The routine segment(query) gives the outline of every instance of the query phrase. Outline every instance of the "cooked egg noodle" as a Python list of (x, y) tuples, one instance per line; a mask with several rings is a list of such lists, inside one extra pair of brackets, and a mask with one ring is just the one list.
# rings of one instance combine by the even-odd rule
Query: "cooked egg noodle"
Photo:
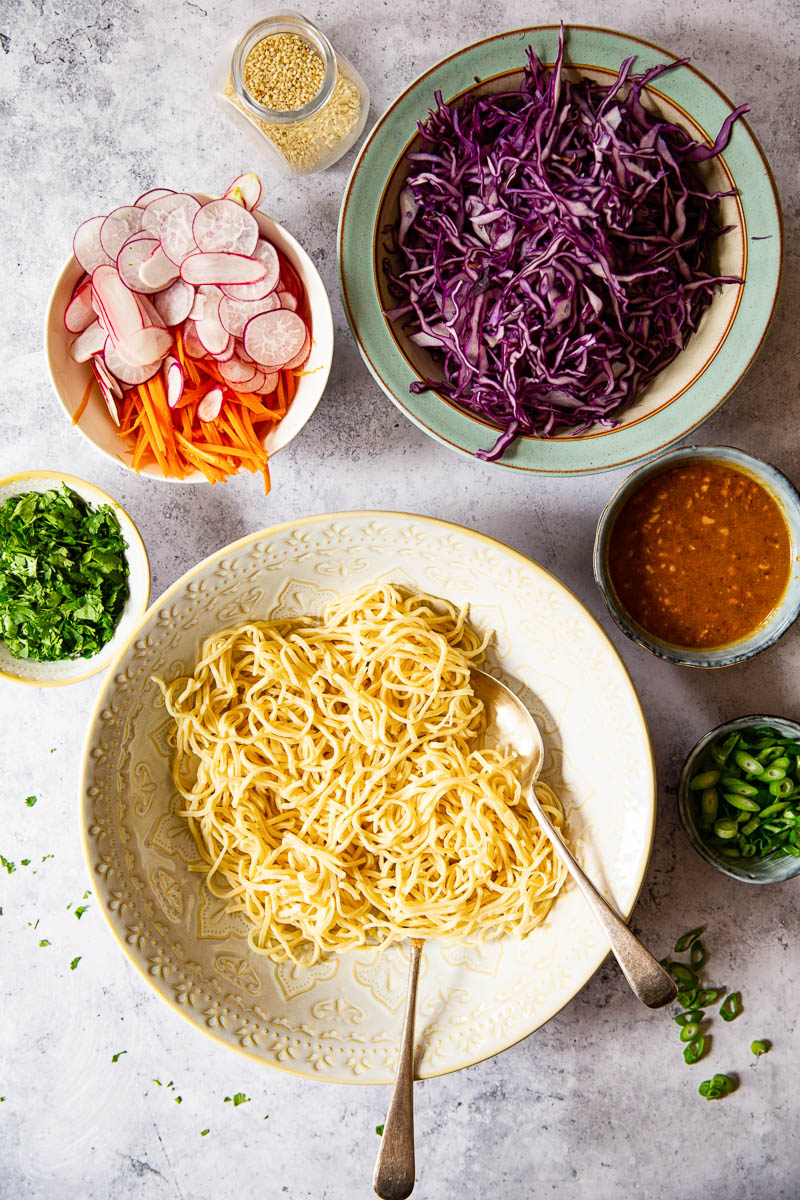
[[(305, 619), (247, 623), (206, 637), (192, 675), (160, 685), (177, 730), (173, 777), (200, 855), (209, 891), (249, 920), (251, 948), (277, 962), (314, 963), (321, 955), (366, 945), (382, 947), (407, 937), (466, 939), (504, 934), (525, 935), (543, 920), (564, 879), (564, 871), (529, 810), (511, 754), (483, 747), (484, 707), (470, 689), (470, 668), (481, 660), (487, 643), (468, 626), (466, 610), (421, 594), (407, 595), (390, 585), (374, 585), (328, 606), (321, 624)], [(564, 825), (560, 803), (547, 785), (538, 784), (539, 797), (556, 826)]]

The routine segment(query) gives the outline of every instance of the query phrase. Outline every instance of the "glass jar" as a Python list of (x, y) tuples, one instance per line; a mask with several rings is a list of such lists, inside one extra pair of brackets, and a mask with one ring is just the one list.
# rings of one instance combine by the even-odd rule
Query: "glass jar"
[[(226, 114), (280, 170), (289, 175), (309, 174), (329, 167), (351, 148), (363, 131), (369, 109), (369, 94), (362, 78), (349, 61), (336, 51), (327, 37), (297, 11), (286, 9), (274, 13), (258, 22), (241, 36), (230, 41), (217, 59), (212, 80), (212, 92), (217, 102)], [(270, 108), (250, 93), (246, 85), (247, 65), (250, 54), (263, 40), (283, 34), (295, 35), (320, 59), (321, 81), (317, 91), (298, 107)]]

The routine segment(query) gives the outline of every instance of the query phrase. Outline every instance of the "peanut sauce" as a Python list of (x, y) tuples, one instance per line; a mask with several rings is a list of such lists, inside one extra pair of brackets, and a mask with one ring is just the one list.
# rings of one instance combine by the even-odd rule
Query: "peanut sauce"
[(728, 645), (752, 634), (774, 610), (787, 587), (791, 565), (790, 533), (778, 505), (764, 487), (744, 472), (710, 459), (696, 460), (668, 469), (643, 483), (623, 505), (611, 532), (608, 555), (609, 572), (618, 597), (630, 616), (652, 636), (678, 646), (698, 649)]

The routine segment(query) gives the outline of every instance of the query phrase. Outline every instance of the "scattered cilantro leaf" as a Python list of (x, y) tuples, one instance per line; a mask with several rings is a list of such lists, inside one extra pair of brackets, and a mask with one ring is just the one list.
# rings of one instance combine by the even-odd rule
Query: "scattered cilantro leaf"
[(42, 948), (51, 946), (51, 942), (46, 939), (42, 939), (44, 940), (40, 940), (39, 945)]
[(227, 1096), (224, 1098), (224, 1102), (229, 1102), (231, 1101), (231, 1097), (229, 1096)]
[(26, 798), (24, 802), (27, 807), (33, 807), (37, 802), (37, 797), (32, 795)]
[(87, 906), (80, 906), (75, 909), (74, 914), (77, 919), (80, 919), (84, 913), (87, 909)]
[(94, 509), (66, 485), (41, 492), (33, 491), (9, 497), (0, 507), (0, 635), (13, 657), (38, 661), (53, 661), (93, 656), (111, 639), (128, 596), (126, 546), (115, 512), (106, 504)]
[(233, 1102), (234, 1108), (246, 1102), (250, 1102), (250, 1098), (243, 1093), (235, 1093), (233, 1097)]
[(4, 856), (0, 855), (0, 866), (4, 867), (9, 875), (15, 872), (16, 866), (14, 862), (7, 860)]
[(182, 1096), (178, 1095), (174, 1097), (174, 1100), (176, 1104), (181, 1104), (182, 1102)]
[(117, 1063), (121, 1056), (128, 1052), (124, 1049), (123, 1051), (117, 1052), (113, 1055), (111, 1059), (112, 1063)]
[(46, 854), (42, 857), (41, 862), (43, 863), (49, 859), (55, 858), (53, 854)]
[(73, 972), (77, 967), (81, 960), (81, 956), (77, 956), (71, 960), (70, 964), (70, 968)]
[(31, 861), (28, 857), (19, 861), (22, 866), (29, 866)]
[(91, 891), (92, 890), (88, 889), (84, 892), (82, 899), (87, 899), (91, 895)]
[(154, 1082), (159, 1087), (163, 1086), (160, 1080), (155, 1078), (151, 1081)]
[(385, 1127), (383, 1124), (375, 1126), (376, 1135), (381, 1136), (383, 1135)]
[(202, 1130), (200, 1134), (200, 1136), (204, 1137), (208, 1135), (209, 1131), (208, 1127), (207, 1129)]

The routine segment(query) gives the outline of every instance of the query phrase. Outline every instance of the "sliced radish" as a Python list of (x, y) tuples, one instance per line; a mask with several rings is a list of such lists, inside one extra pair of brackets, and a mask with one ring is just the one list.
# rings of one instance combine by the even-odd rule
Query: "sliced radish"
[(152, 325), (162, 329), (165, 327), (164, 322), (151, 300), (147, 296), (141, 295), (136, 295), (136, 301), (141, 313), (144, 325), (148, 326)]
[(185, 379), (184, 371), (180, 361), (171, 355), (164, 360), (163, 369), (166, 385), (168, 406), (173, 409), (183, 394)]
[(223, 390), (219, 387), (212, 387), (204, 396), (197, 408), (197, 415), (200, 420), (204, 422), (213, 421), (219, 414), (221, 409), (223, 398)]
[(107, 334), (98, 320), (95, 320), (77, 336), (70, 346), (70, 354), (74, 361), (81, 363), (89, 360), (92, 356), (101, 352), (105, 343)]
[(195, 295), (191, 310), (190, 309), (189, 318), (194, 321), (201, 320), (205, 312), (206, 304), (206, 297), (199, 288)]
[(295, 369), (305, 364), (310, 354), (311, 348), (311, 339), (310, 332), (307, 331), (305, 340), (303, 346), (296, 356), (285, 364), (285, 368), (290, 370)]
[(127, 338), (119, 342), (117, 348), (121, 357), (133, 367), (144, 367), (156, 361), (160, 362), (172, 346), (173, 342), (173, 335), (162, 327), (148, 326), (137, 331)]
[(143, 223), (144, 228), (152, 231), (159, 237), (165, 254), (177, 265), (196, 250), (192, 229), (193, 219), (200, 207), (199, 201), (187, 193), (174, 193), (154, 199), (144, 210)]
[(262, 371), (259, 367), (255, 378), (247, 384), (247, 390), (256, 394), (262, 394), (262, 389), (268, 385), (269, 380), (273, 380), (273, 374)]
[(236, 350), (237, 356), (245, 362), (255, 365), (253, 358), (247, 352), (241, 339), (237, 339)]
[(226, 285), (222, 288), (231, 299), (250, 301), (262, 299), (274, 291), (279, 281), (280, 271), (280, 263), (277, 252), (272, 244), (265, 239), (259, 239), (251, 257), (263, 263), (266, 268), (264, 279), (256, 283), (239, 285), (235, 284)]
[(138, 197), (134, 204), (137, 208), (146, 208), (153, 200), (165, 197), (174, 193), (171, 189), (155, 188), (144, 193)]
[(179, 277), (179, 268), (164, 252), (163, 248), (159, 244), (149, 257), (142, 261), (139, 270), (140, 279), (148, 291), (155, 291), (164, 290)]
[(296, 311), (298, 306), (297, 300), (293, 293), (283, 290), (279, 290), (276, 294), (281, 307), (292, 311)]
[(116, 399), (121, 399), (123, 394), (120, 385), (106, 369), (101, 358), (95, 355), (92, 359), (92, 364), (98, 386), (110, 416), (115, 425), (119, 426), (120, 422)]
[(218, 364), (227, 362), (233, 357), (235, 348), (235, 338), (229, 334), (228, 337), (228, 341), (224, 349), (220, 353), (215, 353), (213, 357), (215, 358)]
[(112, 211), (105, 219), (100, 229), (99, 235), (101, 244), (107, 254), (115, 261), (121, 248), (130, 237), (142, 229), (143, 210), (134, 206), (122, 206)]
[(251, 172), (237, 177), (225, 192), (224, 197), (242, 205), (251, 212), (258, 204), (262, 194), (262, 184), (257, 174)]
[(72, 333), (80, 333), (90, 325), (95, 319), (96, 315), (91, 303), (91, 284), (88, 280), (76, 291), (66, 309), (64, 316), (64, 323), (68, 331)]
[(207, 352), (197, 335), (195, 322), (187, 321), (182, 332), (183, 343), (185, 351), (190, 357), (199, 359), (205, 357)]
[(220, 373), (227, 382), (234, 386), (243, 385), (254, 379), (259, 372), (254, 364), (243, 362), (236, 354), (227, 361), (220, 363), (219, 368)]
[(244, 332), (244, 344), (246, 349), (256, 362), (269, 369), (281, 368), (298, 354), (304, 345), (307, 332), (305, 324), (297, 314), (287, 309), (282, 308), (255, 316), (247, 325)]
[(99, 265), (92, 274), (92, 303), (102, 324), (114, 342), (118, 343), (128, 338), (145, 324), (140, 307), (134, 294), (124, 284), (115, 267), (108, 265)]
[(145, 382), (152, 377), (160, 370), (161, 360), (139, 367), (130, 365), (118, 352), (114, 346), (111, 337), (105, 343), (103, 354), (106, 367), (121, 384), (134, 385)]
[(278, 373), (267, 373), (261, 372), (262, 377), (259, 382), (259, 386), (253, 389), (259, 394), (268, 395), (274, 391), (277, 385), (279, 377)]
[(280, 307), (277, 297), (272, 293), (262, 299), (246, 301), (232, 299), (225, 294), (222, 299), (219, 308), (220, 319), (224, 326), (236, 337), (241, 337), (248, 322), (253, 317)]
[(111, 392), (115, 399), (122, 400), (124, 393), (121, 385), (108, 369), (102, 357), (98, 355), (92, 358), (92, 366), (95, 373), (98, 378), (98, 382), (102, 381)]
[(165, 290), (157, 293), (154, 298), (154, 305), (165, 324), (170, 327), (180, 325), (188, 317), (193, 305), (195, 296), (195, 289), (181, 279), (177, 280)]
[(252, 254), (259, 239), (259, 229), (255, 218), (240, 204), (228, 199), (219, 199), (204, 204), (195, 215), (192, 230), (196, 244), (202, 252), (230, 252), (248, 256)]
[(73, 252), (74, 256), (84, 271), (91, 275), (98, 266), (114, 263), (104, 249), (100, 240), (100, 230), (105, 220), (103, 216), (91, 217), (79, 226), (75, 233), (73, 240)]
[(153, 292), (159, 289), (149, 286), (141, 280), (139, 272), (141, 265), (159, 248), (160, 242), (151, 234), (136, 234), (123, 245), (118, 255), (116, 264), (118, 273), (123, 282), (130, 290), (138, 292)]
[(227, 349), (231, 336), (220, 322), (218, 307), (207, 301), (203, 317), (194, 324), (197, 337), (207, 352), (213, 355), (224, 353)]
[(195, 285), (208, 284), (226, 285), (259, 282), (266, 277), (266, 266), (259, 260), (238, 254), (225, 252), (213, 253), (201, 253), (190, 255), (181, 264), (181, 276), (185, 281)]

